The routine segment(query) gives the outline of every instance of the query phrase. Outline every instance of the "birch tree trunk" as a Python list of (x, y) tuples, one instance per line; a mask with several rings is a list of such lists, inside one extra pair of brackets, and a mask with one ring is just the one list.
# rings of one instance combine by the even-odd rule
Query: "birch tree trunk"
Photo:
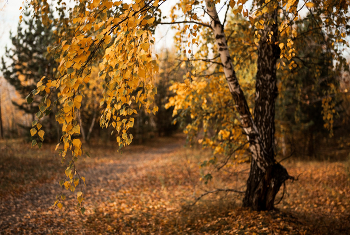
[(86, 137), (83, 125), (82, 122), (80, 109), (78, 112), (78, 116), (80, 128), (82, 137), (84, 141), (85, 143), (86, 141)]
[(97, 114), (96, 109), (94, 112), (92, 121), (86, 137), (86, 141), (89, 145), (90, 138), (93, 128), (95, 124), (96, 118), (96, 112)]
[[(287, 179), (291, 178), (284, 167), (274, 161), (274, 141), (275, 125), (274, 121), (275, 113), (275, 99), (277, 95), (276, 80), (276, 46), (274, 43), (277, 39), (277, 25), (268, 27), (260, 33), (263, 33), (260, 41), (258, 57), (258, 67), (256, 87), (255, 121), (249, 110), (246, 99), (242, 91), (234, 70), (231, 57), (229, 53), (223, 27), (218, 17), (215, 5), (212, 0), (206, 0), (207, 12), (211, 19), (211, 26), (213, 30), (216, 42), (218, 44), (220, 56), (227, 82), (234, 101), (236, 110), (239, 114), (240, 120), (249, 142), (249, 149), (252, 155), (250, 176), (247, 182), (247, 190), (242, 204), (255, 210), (273, 210), (275, 197), (281, 186)], [(271, 32), (272, 27), (276, 33), (271, 41), (267, 43), (265, 32)], [(277, 10), (274, 15), (277, 19)]]

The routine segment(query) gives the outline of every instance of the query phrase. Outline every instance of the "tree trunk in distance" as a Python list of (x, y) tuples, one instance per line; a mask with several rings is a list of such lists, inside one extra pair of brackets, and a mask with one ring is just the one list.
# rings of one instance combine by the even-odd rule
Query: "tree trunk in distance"
[(81, 113), (79, 109), (78, 114), (78, 116), (80, 127), (82, 137), (84, 141), (85, 142), (86, 142), (86, 138), (84, 129), (82, 124)]
[(93, 119), (91, 123), (90, 127), (88, 131), (88, 133), (86, 137), (86, 143), (89, 144), (90, 137), (94, 126), (95, 125), (96, 117), (96, 110), (95, 110), (93, 115)]
[(2, 103), (1, 94), (0, 95), (0, 138), (3, 139), (4, 139), (3, 133), (4, 133), (3, 128), (2, 115), (2, 111), (1, 113), (2, 109), (1, 111), (2, 105), (1, 101)]

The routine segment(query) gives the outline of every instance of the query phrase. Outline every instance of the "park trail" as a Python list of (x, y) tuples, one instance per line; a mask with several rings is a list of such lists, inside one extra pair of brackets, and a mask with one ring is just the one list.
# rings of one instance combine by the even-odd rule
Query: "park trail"
[[(19, 195), (0, 198), (0, 234), (45, 234), (56, 233), (58, 231), (69, 231), (68, 234), (75, 233), (84, 234), (83, 221), (86, 220), (86, 216), (80, 214), (73, 208), (77, 205), (76, 194), (70, 193), (66, 198), (64, 210), (60, 211), (57, 207), (53, 207), (56, 196), (62, 193), (67, 193), (67, 190), (61, 188), (58, 183), (59, 179), (57, 179), (52, 182), (33, 188), (29, 191)], [(170, 138), (168, 143), (149, 143), (148, 146), (131, 146), (121, 153), (115, 152), (116, 160), (110, 160), (86, 169), (78, 173), (86, 178), (86, 187), (82, 188), (86, 197), (84, 201), (85, 207), (93, 208), (95, 204), (100, 201), (109, 201), (109, 196), (123, 188), (127, 188), (128, 182), (131, 180), (127, 173), (138, 168), (137, 167), (163, 155), (172, 153), (183, 146), (184, 142), (182, 138)], [(113, 159), (113, 156), (108, 156), (108, 159)], [(139, 173), (144, 174), (145, 172)]]

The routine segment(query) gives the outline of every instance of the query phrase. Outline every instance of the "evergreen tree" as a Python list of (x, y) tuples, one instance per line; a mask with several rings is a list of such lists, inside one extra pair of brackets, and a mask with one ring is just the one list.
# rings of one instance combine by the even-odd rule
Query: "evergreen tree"
[[(10, 33), (10, 38), (12, 42), (12, 46), (10, 48), (6, 48), (6, 52), (5, 56), (7, 60), (3, 57), (2, 58), (1, 69), (6, 80), (13, 86), (23, 99), (35, 89), (37, 84), (44, 75), (45, 77), (44, 81), (53, 80), (54, 68), (57, 68), (57, 64), (54, 60), (54, 58), (46, 58), (47, 48), (52, 42), (54, 38), (53, 33), (53, 24), (48, 26), (44, 25), (40, 18), (32, 17), (32, 14), (28, 8), (24, 8), (23, 21), (18, 24), (16, 36)], [(26, 101), (20, 102), (11, 101), (18, 109), (23, 110), (26, 114), (31, 114), (34, 121), (35, 115), (39, 110), (38, 106), (40, 101), (41, 100), (35, 99), (29, 105)], [(54, 115), (50, 115), (43, 124), (48, 128), (44, 128), (48, 131), (45, 136), (46, 140), (55, 139), (58, 135)], [(51, 11), (48, 15), (48, 19), (53, 22), (53, 12)], [(27, 129), (31, 127), (23, 127)]]
[(165, 135), (165, 136), (173, 134), (178, 128), (177, 124), (173, 122), (173, 113), (174, 107), (167, 108), (166, 110), (165, 105), (168, 102), (169, 98), (174, 96), (174, 93), (169, 90), (170, 85), (175, 81), (180, 81), (185, 74), (185, 71), (180, 69), (177, 65), (175, 59), (171, 54), (172, 52), (166, 49), (165, 54), (161, 56), (160, 69), (161, 69), (158, 82), (156, 83), (157, 89), (157, 93), (155, 96), (155, 103), (158, 108), (158, 110), (154, 117), (157, 131), (159, 136)]
[(293, 59), (295, 65), (290, 68), (285, 67), (280, 70), (279, 79), (281, 82), (282, 91), (276, 104), (278, 112), (276, 113), (277, 117), (281, 124), (280, 129), (283, 129), (284, 135), (289, 134), (290, 138), (287, 142), (292, 143), (294, 150), (298, 150), (297, 155), (302, 155), (312, 157), (315, 155), (315, 145), (321, 141), (320, 137), (329, 136), (329, 131), (325, 128), (323, 100), (328, 97), (334, 107), (336, 103), (336, 97), (334, 97), (335, 90), (338, 86), (337, 75), (337, 71), (333, 71), (332, 57), (332, 53), (327, 47), (326, 38), (324, 32), (315, 23), (314, 16), (310, 15), (297, 24), (297, 28), (298, 35), (294, 43), (296, 54)]

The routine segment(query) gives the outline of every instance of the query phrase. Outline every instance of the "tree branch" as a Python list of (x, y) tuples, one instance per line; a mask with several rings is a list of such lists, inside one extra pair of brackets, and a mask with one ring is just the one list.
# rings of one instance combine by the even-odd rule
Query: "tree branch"
[(217, 171), (218, 171), (224, 167), (228, 162), (229, 160), (233, 155), (236, 151), (242, 148), (248, 143), (249, 143), (248, 141), (243, 144), (239, 146), (235, 149), (234, 149), (230, 155), (226, 158), (224, 162), (221, 166), (217, 167)]
[(213, 28), (209, 25), (201, 22), (191, 21), (177, 21), (175, 22), (161, 22), (158, 24), (164, 24), (162, 25), (168, 24), (172, 25), (173, 24), (182, 24), (180, 23), (187, 24), (185, 23), (192, 24), (196, 24), (206, 27)]
[(222, 66), (224, 65), (220, 62), (212, 61), (212, 59), (192, 59), (184, 60), (176, 59), (183, 62), (188, 61), (200, 61), (207, 62), (215, 64)]
[(242, 191), (241, 191), (233, 189), (218, 189), (211, 191), (207, 191), (199, 196), (199, 197), (196, 198), (194, 202), (186, 207), (185, 209), (188, 209), (196, 204), (200, 199), (209, 194), (223, 192), (233, 192), (241, 194), (243, 194), (246, 192)]

